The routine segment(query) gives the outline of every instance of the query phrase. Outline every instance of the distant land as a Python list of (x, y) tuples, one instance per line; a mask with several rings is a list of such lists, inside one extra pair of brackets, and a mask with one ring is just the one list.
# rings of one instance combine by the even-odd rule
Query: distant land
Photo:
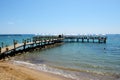
[[(31, 36), (32, 35), (32, 36), (35, 36), (36, 34), (0, 34), (0, 36)], [(120, 35), (120, 34), (85, 34), (85, 35)], [(80, 34), (69, 34), (69, 35), (80, 35)], [(68, 34), (65, 34), (65, 35), (68, 35)], [(81, 34), (81, 35), (84, 35), (84, 34)], [(53, 34), (53, 35), (55, 35)], [(47, 35), (47, 34), (46, 34)], [(52, 35), (52, 34), (51, 34)], [(64, 34), (63, 35), (64, 35)]]
[(0, 34), (0, 36), (22, 36), (25, 35), (23, 36), (27, 35), (25, 36), (29, 35), (27, 36), (32, 35), (36, 35), (34, 34)]

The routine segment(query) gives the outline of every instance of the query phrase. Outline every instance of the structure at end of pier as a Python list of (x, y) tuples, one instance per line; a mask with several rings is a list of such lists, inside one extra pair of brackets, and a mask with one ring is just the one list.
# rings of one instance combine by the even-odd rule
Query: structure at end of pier
[(85, 43), (83, 42), (91, 43), (89, 42), (94, 43), (106, 43), (107, 37), (108, 36), (102, 35), (65, 35), (64, 37), (64, 41), (67, 42), (80, 42)]

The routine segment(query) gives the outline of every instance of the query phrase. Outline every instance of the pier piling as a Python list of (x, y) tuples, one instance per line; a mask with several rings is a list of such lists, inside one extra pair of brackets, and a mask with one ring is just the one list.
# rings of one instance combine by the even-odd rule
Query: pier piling
[(0, 48), (0, 54), (1, 52), (1, 46)]
[(2, 49), (4, 47), (4, 43), (2, 41), (1, 43)]

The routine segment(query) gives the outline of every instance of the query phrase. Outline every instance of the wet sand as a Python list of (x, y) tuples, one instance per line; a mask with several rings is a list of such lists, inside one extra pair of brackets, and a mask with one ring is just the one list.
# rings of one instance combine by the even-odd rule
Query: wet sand
[(23, 66), (19, 66), (6, 61), (0, 61), (0, 80), (70, 80), (63, 77), (52, 74), (47, 73), (34, 70)]

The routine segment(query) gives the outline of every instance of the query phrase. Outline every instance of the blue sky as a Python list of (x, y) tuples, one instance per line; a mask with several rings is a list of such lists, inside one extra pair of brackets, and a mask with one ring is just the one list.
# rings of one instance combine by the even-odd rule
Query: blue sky
[(116, 34), (116, 33), (120, 34), (120, 0), (0, 0), (0, 34), (8, 34), (15, 33), (13, 34), (28, 33), (33, 33), (38, 34), (36, 33), (43, 34), (87, 34), (106, 34), (111, 33)]

